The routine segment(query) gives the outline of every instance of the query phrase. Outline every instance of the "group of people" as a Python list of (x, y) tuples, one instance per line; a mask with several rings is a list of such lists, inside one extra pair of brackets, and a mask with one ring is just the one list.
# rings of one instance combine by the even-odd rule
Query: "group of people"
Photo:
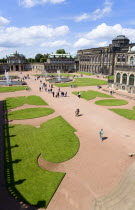
[[(47, 90), (47, 85), (46, 83), (42, 83), (41, 79), (40, 82), (41, 86), (39, 87), (39, 91), (43, 90), (44, 88), (46, 92), (47, 91), (48, 93), (52, 93), (52, 96), (58, 98), (61, 96), (61, 97), (65, 97), (67, 96), (67, 92), (64, 92), (60, 90), (60, 88), (57, 89), (59, 90), (55, 93), (53, 90), (53, 86), (54, 85), (50, 84), (48, 89)], [(102, 128), (99, 132), (100, 141), (103, 141), (103, 130)], [(77, 116), (77, 118), (80, 114), (80, 110), (78, 107), (75, 111), (75, 116)], [(81, 96), (81, 94), (79, 91), (77, 94), (78, 98), (82, 97)], [(113, 92), (111, 89), (110, 92), (111, 96), (113, 93)], [(102, 87), (98, 85), (97, 87), (100, 89), (101, 87), (102, 89)]]
[(63, 92), (62, 90), (61, 92), (59, 87), (58, 90), (56, 93), (53, 91), (53, 84), (49, 84), (49, 88), (47, 88), (47, 84), (46, 83), (42, 83), (41, 79), (40, 82), (41, 86), (39, 87), (39, 91), (45, 90), (46, 92), (51, 93), (52, 93), (52, 96), (58, 98), (61, 96), (62, 97), (67, 97), (67, 91)]

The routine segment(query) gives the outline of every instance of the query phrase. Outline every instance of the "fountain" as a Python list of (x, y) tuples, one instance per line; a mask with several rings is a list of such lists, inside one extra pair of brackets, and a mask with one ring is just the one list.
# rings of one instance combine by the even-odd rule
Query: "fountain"
[(57, 70), (58, 78), (57, 76), (59, 83), (61, 81), (60, 70)]
[[(19, 79), (19, 77), (13, 76), (9, 76), (7, 71), (5, 69), (5, 75), (2, 77), (0, 77), (0, 80), (3, 80), (1, 81), (0, 82), (0, 86), (5, 86), (20, 85), (26, 85), (28, 84), (24, 81), (18, 81), (20, 80), (16, 81), (17, 80), (13, 81), (12, 82), (13, 77), (15, 79)], [(5, 79), (6, 77), (6, 81)]]
[(10, 81), (9, 82), (9, 78), (8, 71), (7, 73), (5, 69), (5, 76), (7, 85), (9, 85)]

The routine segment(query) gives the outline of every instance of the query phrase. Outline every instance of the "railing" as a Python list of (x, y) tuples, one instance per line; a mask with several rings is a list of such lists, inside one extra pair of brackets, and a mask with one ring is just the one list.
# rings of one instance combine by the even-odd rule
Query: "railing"
[(125, 65), (124, 67), (124, 65), (122, 66), (116, 65), (115, 68), (115, 70), (120, 70), (125, 71), (129, 70), (127, 71), (131, 71), (135, 70), (135, 66), (129, 66)]

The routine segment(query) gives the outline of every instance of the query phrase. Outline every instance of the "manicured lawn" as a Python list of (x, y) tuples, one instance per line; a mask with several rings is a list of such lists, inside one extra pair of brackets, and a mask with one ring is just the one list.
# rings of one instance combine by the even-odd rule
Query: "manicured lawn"
[[(83, 98), (87, 100), (90, 100), (95, 98), (98, 97), (112, 98), (114, 97), (109, 95), (96, 91), (91, 90), (89, 91), (80, 91), (81, 95), (81, 98)], [(76, 95), (79, 93), (77, 92), (71, 92), (75, 95)]]
[(93, 86), (102, 85), (106, 85), (107, 83), (107, 81), (97, 79), (89, 78), (79, 78), (75, 79), (75, 81), (69, 83), (65, 83), (55, 84), (55, 86), (60, 87), (70, 87), (71, 85), (75, 85), (79, 87), (84, 86)]
[(98, 105), (109, 106), (118, 106), (128, 104), (128, 101), (124, 100), (116, 99), (106, 99), (102, 100), (99, 100), (94, 103)]
[(13, 120), (29, 119), (37, 118), (40, 117), (48, 115), (53, 113), (54, 111), (53, 109), (47, 108), (27, 108), (29, 109), (24, 109), (13, 111), (8, 113), (8, 119)]
[(25, 89), (29, 86), (10, 86), (6, 87), (0, 87), (0, 92), (12, 92), (16, 91), (27, 90)]
[(91, 76), (92, 74), (93, 73), (83, 72), (77, 72), (75, 73), (86, 75)]
[(34, 96), (32, 95), (27, 97), (23, 96), (17, 97), (12, 97), (6, 98), (6, 103), (7, 107), (5, 108), (10, 109), (11, 109), (21, 106), (25, 104), (36, 105), (47, 105), (47, 104), (41, 97), (37, 96)]
[[(111, 80), (114, 80), (114, 76), (109, 76), (110, 81)], [(104, 77), (107, 79), (108, 79), (108, 76)]]
[(116, 113), (117, 114), (118, 114), (126, 118), (131, 120), (135, 120), (135, 110), (123, 109), (108, 109)]
[(53, 172), (41, 169), (37, 163), (37, 158), (41, 153), (43, 158), (51, 162), (58, 163), (69, 160), (71, 158), (75, 156), (78, 151), (79, 147), (79, 141), (77, 137), (74, 133), (75, 129), (68, 124), (63, 118), (59, 116), (44, 123), (38, 128), (28, 125), (10, 125), (5, 128), (5, 153), (6, 157), (5, 160), (7, 161), (6, 166), (6, 175), (8, 188), (11, 193), (17, 198), (22, 201), (26, 201), (32, 205), (36, 205), (40, 207), (47, 207), (50, 201), (57, 189), (65, 175), (66, 171), (65, 173), (55, 172), (55, 166), (51, 168)]
[[(75, 75), (71, 74), (65, 73), (60, 73), (61, 76), (66, 77), (73, 77)], [(47, 73), (48, 76), (49, 75), (58, 76), (58, 74), (56, 73)], [(45, 76), (46, 74), (34, 74), (34, 76)]]

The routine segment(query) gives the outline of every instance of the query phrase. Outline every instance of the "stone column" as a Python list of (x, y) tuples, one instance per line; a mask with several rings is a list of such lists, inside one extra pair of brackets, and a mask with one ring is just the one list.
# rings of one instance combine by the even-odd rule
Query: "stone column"
[(122, 79), (123, 75), (124, 74), (120, 73), (120, 84), (122, 84)]
[(134, 75), (134, 88), (135, 86), (135, 73)]
[(127, 74), (127, 85), (129, 85), (129, 74)]

